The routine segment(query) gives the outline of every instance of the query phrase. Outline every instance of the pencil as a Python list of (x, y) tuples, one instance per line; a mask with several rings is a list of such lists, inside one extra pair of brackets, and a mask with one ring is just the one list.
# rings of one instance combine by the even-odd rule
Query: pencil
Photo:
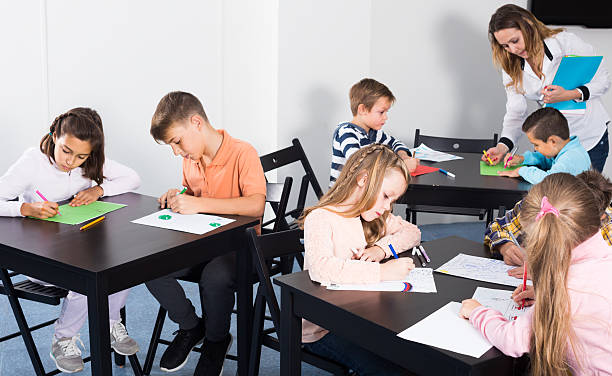
[(488, 154), (484, 149), (483, 152), (483, 153), (489, 162), (491, 166), (492, 164), (493, 166), (493, 163), (490, 158)]
[[(38, 190), (35, 191), (39, 197), (42, 197), (40, 198), (44, 200), (42, 201), (49, 202), (42, 193)], [(59, 210), (58, 208), (58, 214), (61, 215), (60, 211)]]
[(506, 169), (508, 164), (515, 154), (518, 148), (514, 148), (516, 149), (513, 151), (508, 159), (504, 165), (504, 169), (505, 167)]
[(429, 257), (425, 251), (424, 247), (421, 245), (418, 246), (418, 247), (425, 258), (427, 262), (431, 262), (430, 258)]
[(389, 243), (389, 247), (394, 257), (394, 258), (398, 259), (399, 258), (392, 245), (390, 244)]
[(93, 221), (88, 223), (80, 228), (80, 230), (84, 230), (100, 222), (105, 219), (105, 216), (101, 216)]
[(418, 246), (417, 248), (416, 246), (416, 253), (417, 257), (421, 263), (421, 264), (423, 267), (426, 266), (425, 260), (421, 253)]
[[(527, 273), (527, 264), (528, 263), (524, 262), (524, 266), (523, 283), (522, 289), (523, 293), (526, 289)], [(525, 299), (523, 299), (521, 305), (521, 309), (523, 309), (525, 304)]]

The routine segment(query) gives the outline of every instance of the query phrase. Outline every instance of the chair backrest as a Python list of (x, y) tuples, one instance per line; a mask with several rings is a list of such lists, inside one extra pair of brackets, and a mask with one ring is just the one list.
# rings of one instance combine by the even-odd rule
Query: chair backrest
[(261, 292), (265, 297), (275, 328), (280, 329), (280, 308), (272, 284), (270, 271), (268, 267), (267, 260), (279, 257), (290, 256), (303, 251), (304, 247), (301, 241), (303, 237), (303, 231), (299, 229), (293, 229), (265, 234), (257, 235), (253, 228), (248, 228), (247, 235), (250, 249), (254, 259), (254, 262), (260, 284), (259, 288)]
[(287, 176), (285, 179), (284, 183), (266, 183), (266, 202), (270, 204), (274, 213), (274, 218), (261, 224), (262, 228), (272, 223), (273, 223), (272, 231), (275, 232), (288, 229), (289, 225), (286, 219), (286, 211), (293, 180), (292, 177)]
[(435, 150), (446, 152), (480, 153), (484, 150), (497, 145), (498, 140), (498, 133), (494, 134), (492, 139), (474, 139), (452, 138), (422, 135), (419, 128), (415, 130), (414, 147), (418, 147), (422, 143)]
[(304, 208), (308, 191), (308, 187), (311, 186), (318, 200), (324, 195), (320, 185), (317, 180), (313, 170), (298, 139), (294, 138), (292, 141), (292, 146), (261, 156), (260, 159), (264, 172), (268, 172), (297, 162), (301, 164), (305, 174), (302, 178), (296, 208), (289, 211), (286, 215), (290, 215), (294, 218), (298, 218), (301, 214)]

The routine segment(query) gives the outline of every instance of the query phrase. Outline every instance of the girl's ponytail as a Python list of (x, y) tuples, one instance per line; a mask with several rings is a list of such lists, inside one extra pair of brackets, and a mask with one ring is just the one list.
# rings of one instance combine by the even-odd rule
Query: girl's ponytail
[(527, 235), (528, 263), (530, 268), (536, 294), (545, 300), (535, 305), (531, 343), (532, 375), (569, 374), (568, 359), (568, 340), (575, 358), (580, 365), (580, 347), (571, 326), (571, 312), (570, 301), (567, 289), (567, 275), (571, 260), (571, 253), (574, 248), (598, 232), (600, 223), (592, 192), (584, 182), (569, 174), (559, 173), (548, 176), (539, 184), (533, 187), (523, 201), (521, 212), (521, 220), (524, 224)]

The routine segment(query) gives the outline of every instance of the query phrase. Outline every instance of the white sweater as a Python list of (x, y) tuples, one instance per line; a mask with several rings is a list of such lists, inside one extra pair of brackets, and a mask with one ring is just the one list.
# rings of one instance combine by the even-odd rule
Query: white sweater
[[(79, 192), (95, 185), (94, 181), (83, 176), (81, 167), (65, 172), (60, 170), (55, 163), (51, 163), (46, 155), (37, 148), (29, 148), (23, 154), (8, 170), (0, 179), (0, 216), (21, 216), (20, 208), (23, 203), (42, 201), (35, 191), (39, 190), (49, 201), (56, 202), (70, 199)], [(104, 191), (104, 196), (113, 196), (133, 190), (139, 187), (140, 179), (137, 173), (132, 169), (112, 160), (107, 158), (103, 167), (104, 182), (100, 185)], [(7, 201), (18, 197), (20, 201)]]

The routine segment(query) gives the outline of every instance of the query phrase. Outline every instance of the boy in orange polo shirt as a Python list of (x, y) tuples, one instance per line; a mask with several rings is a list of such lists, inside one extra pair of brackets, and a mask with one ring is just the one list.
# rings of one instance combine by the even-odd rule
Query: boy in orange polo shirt
[[(206, 213), (215, 214), (231, 214), (261, 217), (265, 208), (266, 183), (262, 166), (256, 151), (249, 143), (232, 138), (225, 130), (215, 130), (210, 124), (199, 100), (191, 94), (183, 92), (171, 92), (162, 98), (153, 116), (150, 132), (154, 139), (170, 145), (175, 155), (183, 157), (183, 184), (187, 189), (186, 194), (178, 194), (180, 189), (170, 189), (159, 198), (160, 206), (182, 214)], [(173, 372), (183, 367), (192, 349), (205, 338), (204, 349), (196, 368), (195, 375), (220, 375), (224, 359), (233, 339), (229, 332), (232, 309), (234, 305), (235, 277), (235, 251), (216, 258), (203, 265), (196, 266), (146, 283), (147, 288), (168, 312), (170, 319), (180, 325), (177, 334), (162, 356), (160, 366), (163, 371)], [(201, 270), (199, 283), (204, 311), (202, 320), (197, 316), (193, 306), (176, 278)]]

